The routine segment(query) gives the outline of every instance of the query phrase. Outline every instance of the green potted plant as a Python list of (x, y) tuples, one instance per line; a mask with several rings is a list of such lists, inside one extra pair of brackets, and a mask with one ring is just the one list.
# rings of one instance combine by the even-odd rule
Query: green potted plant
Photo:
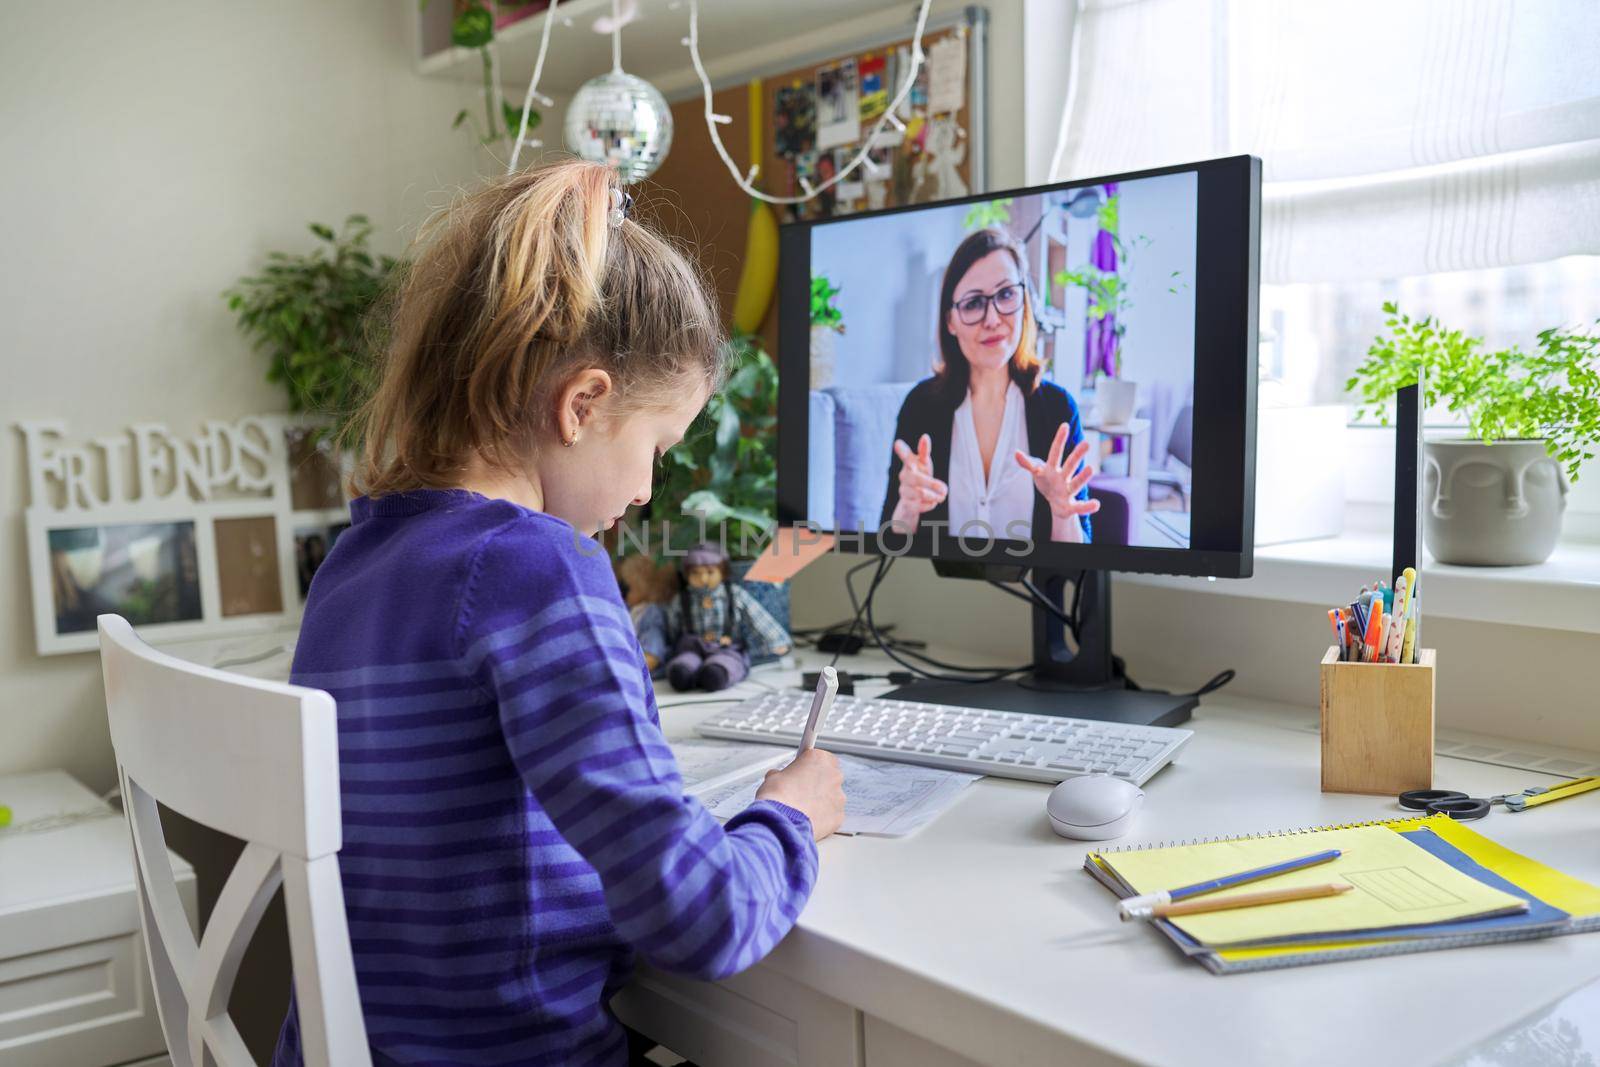
[(834, 377), (836, 358), (836, 336), (845, 332), (843, 317), (834, 300), (841, 290), (824, 275), (814, 275), (811, 282), (810, 309), (810, 385), (812, 389), (821, 389), (831, 384)]
[(1474, 565), (1538, 564), (1549, 557), (1559, 537), (1569, 480), (1575, 480), (1600, 438), (1600, 333), (1554, 328), (1539, 333), (1537, 349), (1529, 354), (1516, 346), (1484, 352), (1482, 340), (1446, 328), (1431, 317), (1414, 320), (1387, 301), (1386, 333), (1377, 336), (1346, 388), (1362, 396), (1361, 414), (1374, 412), (1388, 425), (1387, 403), (1399, 388), (1416, 383), (1421, 371), (1428, 406), (1440, 402), (1466, 419), (1468, 436), (1425, 439), (1425, 539), (1429, 552), (1441, 562)]
[[(775, 527), (776, 497), (777, 370), (773, 361), (753, 336), (736, 335), (730, 342), (733, 367), (724, 389), (713, 396), (679, 445), (666, 453), (648, 509), (647, 526), (651, 551), (670, 560), (706, 536), (716, 541), (720, 529), (732, 560), (733, 577), (740, 580)], [(787, 628), (789, 621), (788, 585), (752, 583), (747, 588)]]
[(1010, 224), (1010, 208), (1014, 198), (1007, 197), (988, 201), (983, 201), (973, 204), (966, 213), (963, 220), (964, 228), (969, 231), (990, 227), (1002, 227)]
[[(484, 126), (480, 131), (468, 108), (460, 109), (452, 123), (452, 129), (467, 124), (473, 131), (481, 144), (487, 147), (502, 140), (514, 141), (523, 122), (524, 109), (502, 100), (493, 67), (493, 55), (490, 49), (498, 30), (535, 12), (531, 0), (454, 0), (451, 28), (452, 46), (477, 50), (480, 58), (484, 99)], [(542, 122), (541, 112), (530, 108), (526, 116), (528, 134)], [(421, 6), (426, 8), (430, 0), (420, 0)]]
[(386, 290), (398, 263), (392, 257), (373, 254), (367, 246), (373, 227), (365, 215), (350, 215), (339, 232), (316, 222), (308, 226), (320, 243), (307, 254), (272, 252), (259, 274), (242, 278), (223, 295), (254, 350), (267, 352), (269, 359), (266, 377), (286, 388), (291, 412), (305, 416), (304, 425), (290, 435), (291, 460), (299, 471), (302, 464), (331, 461), (332, 443), (322, 429), (328, 425), (344, 427), (360, 402), (368, 382), (367, 335), (368, 316)]
[[(1093, 332), (1091, 338), (1092, 365), (1089, 369), (1089, 383), (1094, 393), (1094, 417), (1100, 425), (1126, 424), (1134, 415), (1137, 405), (1138, 384), (1123, 378), (1121, 363), (1122, 346), (1127, 326), (1127, 312), (1133, 307), (1128, 284), (1134, 250), (1150, 246), (1151, 239), (1141, 234), (1125, 242), (1120, 235), (1120, 195), (1111, 195), (1096, 210), (1098, 230), (1091, 261), (1079, 268), (1057, 270), (1052, 279), (1055, 285), (1082, 287), (1088, 299), (1087, 315)], [(1169, 292), (1177, 291), (1169, 285)]]

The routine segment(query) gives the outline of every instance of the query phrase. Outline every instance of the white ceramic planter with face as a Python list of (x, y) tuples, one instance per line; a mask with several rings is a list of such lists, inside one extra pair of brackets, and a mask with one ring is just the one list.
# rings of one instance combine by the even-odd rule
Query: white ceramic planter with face
[(1544, 440), (1512, 440), (1485, 444), (1475, 440), (1447, 439), (1425, 441), (1424, 490), (1427, 507), (1423, 533), (1428, 552), (1439, 562), (1467, 565), (1503, 566), (1541, 563), (1551, 555), (1559, 538), (1569, 485), (1564, 470), (1547, 452)]

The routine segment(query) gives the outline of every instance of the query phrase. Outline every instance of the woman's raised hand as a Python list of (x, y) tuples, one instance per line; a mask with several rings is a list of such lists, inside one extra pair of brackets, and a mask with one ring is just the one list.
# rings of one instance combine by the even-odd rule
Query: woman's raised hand
[(893, 447), (901, 462), (898, 502), (892, 517), (897, 528), (905, 532), (914, 530), (921, 515), (935, 507), (946, 498), (949, 485), (933, 476), (931, 457), (931, 439), (927, 433), (920, 437), (915, 453), (903, 440), (897, 439)]
[(1093, 514), (1099, 510), (1100, 502), (1090, 499), (1080, 499), (1077, 495), (1095, 473), (1095, 468), (1083, 462), (1090, 448), (1088, 440), (1082, 442), (1062, 459), (1070, 427), (1064, 422), (1057, 431), (1046, 459), (1042, 461), (1019, 450), (1013, 454), (1018, 465), (1031, 474), (1037, 490), (1046, 500), (1054, 519), (1078, 521), (1079, 516)]

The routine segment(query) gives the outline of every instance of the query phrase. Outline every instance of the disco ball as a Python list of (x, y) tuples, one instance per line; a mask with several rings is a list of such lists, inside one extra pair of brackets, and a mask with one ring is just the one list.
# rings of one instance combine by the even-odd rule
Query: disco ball
[(672, 114), (662, 94), (646, 80), (620, 71), (611, 71), (589, 80), (574, 94), (565, 117), (565, 137), (568, 148), (584, 159), (613, 167), (626, 184), (646, 178), (658, 168), (670, 148), (673, 131)]

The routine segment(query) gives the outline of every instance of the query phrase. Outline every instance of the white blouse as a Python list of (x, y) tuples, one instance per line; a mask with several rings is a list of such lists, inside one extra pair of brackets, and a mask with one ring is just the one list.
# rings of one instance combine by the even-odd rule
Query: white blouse
[(1008, 524), (1020, 521), (1030, 532), (1033, 519), (1035, 488), (1032, 476), (1017, 464), (1013, 452), (1029, 453), (1023, 395), (1016, 382), (1010, 382), (1007, 389), (998, 440), (985, 478), (969, 393), (954, 414), (948, 484), (949, 533), (959, 535), (967, 523), (976, 521), (986, 525), (969, 531), (972, 537), (982, 536), (980, 529), (997, 538), (1008, 538)]

